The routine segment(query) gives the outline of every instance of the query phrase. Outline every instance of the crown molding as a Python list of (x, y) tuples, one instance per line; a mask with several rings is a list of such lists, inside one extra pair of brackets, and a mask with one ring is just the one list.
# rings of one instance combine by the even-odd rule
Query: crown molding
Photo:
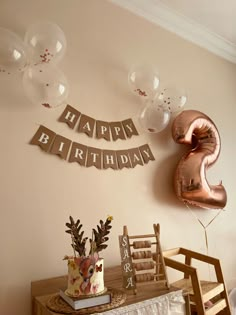
[(236, 45), (226, 40), (222, 37), (212, 32), (205, 27), (186, 17), (171, 9), (159, 1), (149, 0), (107, 0), (119, 6), (132, 12), (133, 13), (146, 19), (153, 23), (158, 25), (169, 31), (174, 33), (187, 40), (199, 46), (204, 48), (218, 56), (219, 56), (233, 63), (236, 63)]

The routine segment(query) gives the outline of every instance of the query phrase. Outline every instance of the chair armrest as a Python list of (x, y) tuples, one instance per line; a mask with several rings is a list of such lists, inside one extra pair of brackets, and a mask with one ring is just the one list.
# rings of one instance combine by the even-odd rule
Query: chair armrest
[(164, 257), (164, 259), (165, 265), (169, 267), (177, 270), (184, 273), (185, 274), (191, 275), (195, 273), (196, 273), (196, 268), (193, 267), (178, 261), (172, 259), (167, 257)]
[(205, 262), (212, 265), (217, 266), (221, 265), (219, 259), (209, 256), (196, 252), (183, 248), (180, 248), (179, 250), (179, 254), (183, 254), (184, 255), (200, 261)]

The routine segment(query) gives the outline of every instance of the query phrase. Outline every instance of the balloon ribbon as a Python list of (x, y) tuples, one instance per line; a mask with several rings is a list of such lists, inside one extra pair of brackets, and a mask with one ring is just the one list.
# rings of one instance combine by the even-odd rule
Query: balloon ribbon
[(208, 240), (207, 229), (210, 225), (219, 215), (223, 209), (219, 209), (219, 210), (216, 215), (212, 218), (208, 224), (204, 225), (202, 221), (198, 218), (191, 208), (190, 208), (186, 202), (184, 202), (186, 207), (190, 210), (193, 215), (197, 220), (203, 228), (204, 230), (205, 237), (206, 249), (207, 254), (209, 257), (209, 248), (208, 244), (209, 244)]

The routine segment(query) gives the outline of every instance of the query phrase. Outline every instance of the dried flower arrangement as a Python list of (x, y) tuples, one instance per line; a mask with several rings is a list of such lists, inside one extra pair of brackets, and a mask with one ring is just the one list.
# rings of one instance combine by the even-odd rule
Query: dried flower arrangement
[[(106, 248), (107, 248), (108, 244), (105, 244), (109, 238), (107, 235), (109, 234), (112, 227), (111, 222), (113, 219), (113, 217), (109, 215), (104, 223), (103, 220), (100, 220), (100, 225), (97, 225), (97, 229), (92, 229), (92, 238), (89, 239), (90, 245), (89, 255), (92, 255), (101, 251)], [(70, 222), (66, 224), (66, 228), (70, 228), (64, 232), (71, 234), (72, 243), (71, 245), (73, 249), (74, 253), (74, 257), (86, 257), (86, 244), (89, 237), (84, 237), (84, 231), (82, 231), (82, 225), (79, 219), (75, 222), (73, 218), (69, 216)], [(69, 259), (66, 255), (64, 259)]]

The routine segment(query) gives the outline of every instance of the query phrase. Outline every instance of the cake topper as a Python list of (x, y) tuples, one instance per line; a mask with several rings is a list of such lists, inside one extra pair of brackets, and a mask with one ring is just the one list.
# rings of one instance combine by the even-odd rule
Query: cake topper
[[(101, 226), (97, 225), (97, 229), (92, 228), (92, 237), (93, 238), (89, 239), (90, 245), (89, 255), (94, 255), (94, 253), (97, 253), (108, 247), (108, 245), (104, 243), (108, 242), (109, 237), (107, 236), (110, 232), (111, 227), (111, 222), (113, 219), (113, 217), (109, 215), (104, 223), (103, 220), (100, 220), (100, 225)], [(84, 231), (80, 230), (82, 229), (82, 223), (81, 225), (79, 218), (75, 223), (75, 221), (72, 216), (69, 217), (70, 221), (68, 224), (67, 222), (65, 227), (70, 228), (64, 232), (71, 234), (72, 243), (71, 245), (73, 249), (74, 253), (74, 257), (82, 257), (86, 256), (86, 243), (88, 239), (88, 237), (83, 237), (84, 235)]]

